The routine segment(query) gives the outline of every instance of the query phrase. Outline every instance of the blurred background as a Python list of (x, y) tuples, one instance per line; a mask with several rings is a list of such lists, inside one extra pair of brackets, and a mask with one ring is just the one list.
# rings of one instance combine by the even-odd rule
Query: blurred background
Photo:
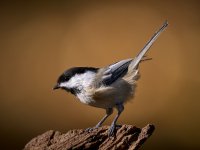
[[(165, 31), (157, 40), (151, 48), (148, 54), (154, 60), (142, 63), (140, 67), (141, 77), (139, 81), (135, 99), (125, 105), (125, 109), (118, 122), (121, 124), (131, 124), (140, 127), (142, 127), (149, 123), (153, 123), (156, 127), (154, 134), (145, 144), (142, 149), (152, 150), (159, 149), (165, 150), (172, 149), (188, 149), (193, 150), (200, 149), (199, 138), (200, 116), (200, 63), (199, 59), (200, 53), (200, 5), (199, 1), (161, 1), (157, 0), (107, 1), (66, 1), (12, 1), (0, 2), (0, 66), (1, 70), (0, 77), (0, 134), (1, 149), (11, 150), (14, 149), (22, 149), (26, 143), (34, 137), (50, 129), (58, 130), (64, 133), (71, 129), (80, 128), (86, 128), (95, 125), (105, 114), (104, 110), (91, 107), (81, 104), (74, 96), (62, 91), (51, 91), (59, 75), (68, 68), (76, 66), (93, 66), (102, 67), (122, 59), (133, 57), (140, 51), (155, 31), (159, 29), (163, 22), (167, 19), (169, 23), (169, 27)], [(110, 125), (114, 115), (111, 116), (105, 124)]]

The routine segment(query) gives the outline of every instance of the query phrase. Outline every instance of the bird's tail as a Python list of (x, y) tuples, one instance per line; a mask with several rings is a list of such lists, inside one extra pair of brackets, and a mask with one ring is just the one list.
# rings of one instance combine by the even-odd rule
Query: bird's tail
[(146, 44), (144, 47), (139, 53), (133, 60), (129, 66), (129, 67), (133, 69), (138, 66), (139, 63), (143, 60), (145, 60), (142, 58), (144, 58), (146, 53), (158, 37), (164, 30), (168, 25), (168, 23), (169, 22), (165, 21), (161, 28), (156, 32)]

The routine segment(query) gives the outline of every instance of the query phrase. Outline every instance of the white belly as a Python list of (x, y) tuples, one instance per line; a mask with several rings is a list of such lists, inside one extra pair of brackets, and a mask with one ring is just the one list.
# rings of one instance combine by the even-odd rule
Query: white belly
[(81, 102), (85, 104), (89, 104), (88, 105), (95, 102), (94, 101), (90, 96), (89, 96), (83, 92), (82, 92), (78, 94), (77, 95), (77, 96), (80, 102)]
[(102, 108), (112, 108), (116, 106), (118, 104), (122, 104), (129, 100), (134, 96), (135, 83), (133, 86), (124, 80), (119, 80), (109, 87), (101, 87), (97, 89), (96, 88), (92, 89), (92, 88), (85, 91), (85, 93), (79, 93), (77, 96), (80, 100), (82, 103), (87, 104), (91, 106)]

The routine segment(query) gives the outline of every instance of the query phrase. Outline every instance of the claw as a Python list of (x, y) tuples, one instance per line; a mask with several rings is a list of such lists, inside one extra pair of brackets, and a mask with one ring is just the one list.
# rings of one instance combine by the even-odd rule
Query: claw
[(122, 126), (123, 125), (116, 124), (115, 126), (116, 130), (120, 129)]
[(116, 130), (120, 129), (122, 126), (122, 125), (115, 124), (117, 125), (112, 124), (110, 128), (108, 130), (108, 136), (113, 136)]
[(93, 127), (85, 129), (86, 132), (91, 132), (96, 129), (97, 129), (96, 125), (95, 127)]
[(114, 124), (112, 124), (108, 130), (108, 135), (109, 137), (114, 135), (115, 129), (116, 129), (116, 125)]

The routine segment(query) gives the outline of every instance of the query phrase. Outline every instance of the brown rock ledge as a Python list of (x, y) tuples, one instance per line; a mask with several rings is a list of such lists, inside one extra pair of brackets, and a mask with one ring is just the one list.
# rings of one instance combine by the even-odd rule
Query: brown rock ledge
[(91, 132), (88, 132), (83, 129), (77, 129), (71, 130), (66, 133), (63, 134), (58, 131), (55, 131), (51, 130), (44, 133), (34, 138), (28, 143), (26, 145), (24, 149), (25, 150), (54, 150), (83, 149), (96, 149), (103, 150), (107, 149), (122, 150), (126, 149), (129, 150), (136, 150), (150, 137), (153, 132), (155, 128), (154, 125), (149, 124), (147, 125), (141, 129), (131, 125), (123, 125), (116, 131), (116, 135), (113, 137), (108, 137), (107, 132), (107, 131), (109, 127), (108, 126), (104, 126), (96, 129)]

